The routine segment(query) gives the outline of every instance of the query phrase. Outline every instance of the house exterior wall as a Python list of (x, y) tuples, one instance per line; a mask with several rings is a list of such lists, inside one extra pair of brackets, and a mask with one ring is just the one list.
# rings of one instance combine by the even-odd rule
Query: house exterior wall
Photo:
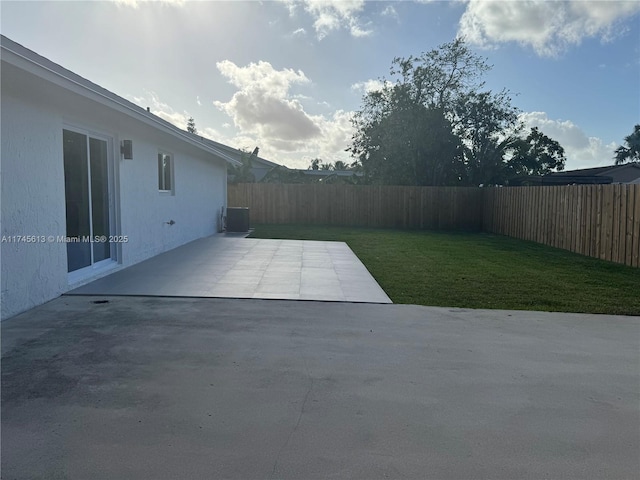
[[(98, 102), (3, 63), (1, 93), (1, 221), (1, 318), (4, 319), (50, 300), (75, 287), (198, 238), (217, 233), (221, 208), (226, 205), (226, 162), (174, 136), (153, 128)], [(62, 137), (64, 128), (78, 129), (107, 138), (112, 161), (110, 166), (111, 184), (112, 233), (127, 237), (128, 242), (116, 244), (116, 262), (107, 270), (97, 270), (73, 283), (68, 279), (66, 243), (57, 239), (66, 235), (65, 187)], [(174, 195), (158, 191), (158, 154), (161, 150), (173, 156)], [(133, 160), (124, 160), (118, 151), (122, 139), (133, 140)], [(33, 236), (35, 241), (16, 240), (16, 236)]]
[[(1, 206), (2, 210), (1, 227), (2, 238), (0, 262), (1, 266), (1, 315), (3, 319), (28, 308), (45, 302), (65, 291), (66, 275), (66, 248), (63, 243), (49, 242), (42, 243), (8, 242), (6, 238), (21, 235), (64, 235), (66, 227), (65, 210), (64, 175), (62, 167), (62, 137), (54, 127), (61, 124), (60, 118), (51, 114), (43, 115), (42, 109), (6, 94), (3, 82), (1, 104)], [(54, 161), (41, 161), (48, 158)]]
[[(201, 155), (186, 152), (168, 138), (154, 138), (140, 134), (131, 136), (133, 140), (133, 160), (120, 160), (119, 171), (121, 206), (120, 210), (121, 224), (120, 235), (127, 236), (128, 242), (122, 244), (122, 257), (125, 264), (129, 265), (171, 249), (198, 238), (216, 233), (220, 229), (219, 216), (221, 208), (226, 205), (226, 164), (220, 161), (215, 163)], [(158, 191), (158, 175), (157, 156), (159, 151), (172, 154), (174, 177), (174, 194), (166, 194)]]

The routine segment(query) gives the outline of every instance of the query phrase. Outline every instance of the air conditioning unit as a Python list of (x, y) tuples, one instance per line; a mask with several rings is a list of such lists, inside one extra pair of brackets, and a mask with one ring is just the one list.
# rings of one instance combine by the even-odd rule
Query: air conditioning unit
[(226, 230), (228, 232), (248, 232), (250, 224), (249, 223), (249, 207), (227, 207)]

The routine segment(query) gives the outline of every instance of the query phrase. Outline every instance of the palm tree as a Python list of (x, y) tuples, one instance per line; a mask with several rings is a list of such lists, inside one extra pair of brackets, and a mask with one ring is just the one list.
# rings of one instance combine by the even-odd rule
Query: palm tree
[(312, 170), (319, 170), (321, 161), (321, 159), (317, 158), (315, 158), (311, 160), (311, 161), (309, 169)]
[(344, 162), (340, 160), (336, 160), (334, 164), (334, 170), (347, 170), (349, 169), (348, 165)]
[(635, 125), (633, 133), (625, 137), (625, 142), (626, 146), (620, 146), (615, 151), (615, 164), (618, 165), (630, 161), (640, 161), (640, 125)]

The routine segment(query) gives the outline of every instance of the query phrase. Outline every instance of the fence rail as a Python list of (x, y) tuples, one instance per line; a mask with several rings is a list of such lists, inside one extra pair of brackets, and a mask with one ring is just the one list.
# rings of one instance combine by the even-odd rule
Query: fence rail
[(322, 225), (485, 231), (537, 242), (586, 255), (640, 268), (640, 185), (599, 185), (481, 188), (324, 185), (255, 184), (238, 184), (228, 186), (228, 206), (249, 207), (252, 223), (278, 224), (294, 223)]

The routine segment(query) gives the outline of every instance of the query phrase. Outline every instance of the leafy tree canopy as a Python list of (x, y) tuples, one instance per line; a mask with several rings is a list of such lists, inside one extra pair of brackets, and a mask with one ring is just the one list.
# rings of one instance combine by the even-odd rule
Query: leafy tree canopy
[(505, 156), (517, 141), (517, 133), (519, 129), (517, 108), (511, 106), (511, 100), (506, 90), (496, 94), (489, 92), (470, 92), (459, 97), (454, 106), (454, 113), (456, 120), (456, 132), (462, 141), (463, 160), (462, 179), (463, 183), (469, 185), (492, 184), (501, 184), (504, 180), (505, 166), (504, 162)]
[(625, 145), (618, 147), (615, 151), (615, 164), (618, 165), (627, 162), (640, 161), (640, 125), (635, 125), (634, 130), (631, 134), (625, 137)]
[[(391, 80), (384, 80), (382, 89), (365, 94), (361, 109), (354, 115), (353, 122), (356, 131), (349, 149), (364, 173), (366, 180), (373, 183), (409, 185), (471, 185), (503, 183), (511, 175), (527, 170), (535, 172), (560, 167), (557, 148), (550, 153), (532, 146), (525, 153), (525, 143), (536, 143), (534, 138), (519, 138), (522, 127), (518, 120), (518, 110), (512, 106), (508, 90), (495, 93), (484, 89), (483, 75), (491, 68), (483, 58), (471, 52), (461, 37), (417, 57), (397, 58), (392, 61)], [(549, 139), (536, 130), (537, 141)], [(509, 166), (507, 160), (514, 157), (517, 150), (519, 156)]]
[(334, 169), (334, 165), (330, 163), (325, 163), (319, 158), (315, 158), (311, 160), (308, 170), (332, 170)]
[(251, 183), (255, 182), (255, 176), (252, 171), (252, 160), (253, 154), (242, 150), (240, 159), (241, 165), (236, 166), (234, 165), (229, 165), (228, 170), (229, 182), (234, 184), (241, 183)]
[(518, 138), (512, 145), (512, 154), (507, 163), (507, 174), (503, 176), (505, 180), (511, 177), (530, 175), (545, 175), (554, 171), (560, 171), (564, 169), (566, 159), (564, 149), (559, 143), (540, 132), (537, 127), (532, 127), (526, 138)]

